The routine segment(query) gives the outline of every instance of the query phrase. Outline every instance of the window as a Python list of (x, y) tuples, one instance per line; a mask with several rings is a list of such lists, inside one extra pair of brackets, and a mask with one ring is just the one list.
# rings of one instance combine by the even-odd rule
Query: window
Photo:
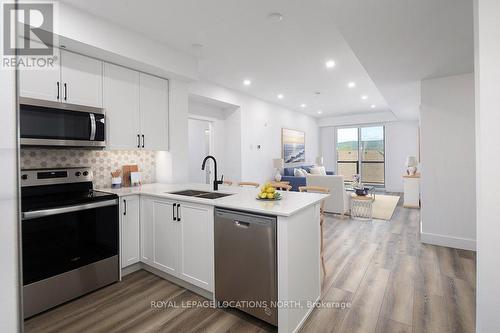
[(384, 126), (370, 126), (368, 127), (360, 127), (338, 128), (336, 132), (336, 138), (337, 174), (344, 176), (346, 181), (351, 181), (354, 174), (360, 174), (362, 182), (369, 185), (384, 186), (385, 182), (385, 141)]

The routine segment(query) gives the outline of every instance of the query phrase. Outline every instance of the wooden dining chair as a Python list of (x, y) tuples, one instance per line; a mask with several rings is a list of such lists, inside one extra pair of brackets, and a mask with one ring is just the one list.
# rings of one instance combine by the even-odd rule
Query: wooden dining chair
[(228, 180), (224, 180), (223, 183), (225, 185), (232, 186), (233, 182), (234, 181)]
[[(323, 272), (326, 276), (326, 270), (324, 260), (323, 250), (324, 246), (323, 241), (323, 235), (324, 213), (324, 200), (321, 201), (320, 210), (320, 238), (321, 236), (320, 245), (320, 253), (323, 271)], [(299, 192), (305, 192), (320, 193), (327, 194), (331, 192), (328, 188), (317, 186), (300, 186), (299, 188)]]
[(245, 186), (249, 186), (257, 188), (261, 185), (260, 184), (255, 182), (238, 182), (238, 186), (242, 187)]
[(286, 191), (290, 191), (292, 188), (292, 186), (287, 184), (281, 183), (274, 183), (273, 185), (277, 190)]

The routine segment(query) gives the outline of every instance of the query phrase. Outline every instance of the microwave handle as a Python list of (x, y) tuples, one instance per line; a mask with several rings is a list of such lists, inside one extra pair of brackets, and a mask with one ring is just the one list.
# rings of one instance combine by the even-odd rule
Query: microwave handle
[(95, 115), (92, 113), (89, 114), (90, 118), (90, 141), (94, 141), (95, 140), (96, 128), (96, 124)]

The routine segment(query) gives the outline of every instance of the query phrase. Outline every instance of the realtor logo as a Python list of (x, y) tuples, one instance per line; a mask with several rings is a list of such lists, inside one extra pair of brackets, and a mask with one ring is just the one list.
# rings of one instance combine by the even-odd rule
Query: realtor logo
[[(23, 56), (53, 56), (54, 35), (53, 35), (54, 15), (53, 3), (22, 3), (18, 4), (10, 3), (3, 4), (3, 15), (4, 29), (3, 42), (4, 56), (12, 56), (16, 55)], [(16, 36), (16, 24), (18, 28)], [(17, 41), (16, 46), (16, 37), (19, 37)]]

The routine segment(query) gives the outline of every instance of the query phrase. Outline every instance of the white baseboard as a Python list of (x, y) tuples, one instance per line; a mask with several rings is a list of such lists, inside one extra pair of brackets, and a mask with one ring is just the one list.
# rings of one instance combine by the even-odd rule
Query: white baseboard
[(462, 238), (443, 235), (437, 234), (427, 233), (421, 232), (420, 235), (421, 242), (429, 244), (449, 247), (454, 248), (467, 250), (476, 251), (476, 240), (472, 239)]

